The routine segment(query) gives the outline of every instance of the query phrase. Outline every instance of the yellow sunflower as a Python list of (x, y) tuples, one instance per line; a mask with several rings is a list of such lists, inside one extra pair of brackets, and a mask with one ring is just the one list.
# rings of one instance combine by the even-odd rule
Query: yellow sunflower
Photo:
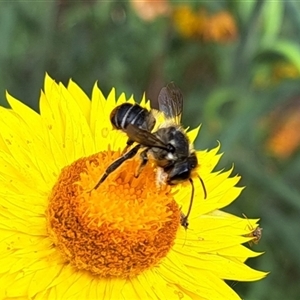
[[(230, 177), (232, 170), (225, 172), (213, 171), (220, 157), (219, 147), (209, 151), (196, 151), (201, 166), (196, 170), (205, 183), (208, 198), (204, 199), (200, 183), (195, 178), (196, 190), (194, 202), (187, 230), (180, 225), (180, 215), (188, 209), (191, 187), (188, 182), (174, 186), (156, 187), (155, 179), (156, 169), (150, 162), (137, 179), (132, 175), (139, 163), (139, 157), (127, 161), (107, 178), (99, 188), (91, 191), (108, 165), (119, 156), (126, 143), (126, 134), (112, 129), (108, 116), (116, 106), (126, 101), (133, 102), (133, 98), (127, 99), (123, 93), (117, 100), (114, 88), (106, 99), (98, 88), (94, 87), (91, 101), (72, 80), (67, 88), (46, 76), (44, 90), (40, 99), (40, 115), (11, 96), (6, 96), (12, 109), (0, 108), (0, 277), (0, 299), (142, 299), (241, 299), (223, 280), (252, 281), (262, 279), (267, 273), (254, 270), (244, 264), (247, 259), (260, 255), (242, 245), (252, 239), (250, 228), (257, 228), (257, 220), (240, 218), (218, 210), (232, 202), (240, 193), (242, 189), (234, 186), (239, 182), (239, 176)], [(199, 132), (196, 128), (188, 133), (192, 142)], [(141, 104), (149, 108), (149, 103), (143, 98)]]

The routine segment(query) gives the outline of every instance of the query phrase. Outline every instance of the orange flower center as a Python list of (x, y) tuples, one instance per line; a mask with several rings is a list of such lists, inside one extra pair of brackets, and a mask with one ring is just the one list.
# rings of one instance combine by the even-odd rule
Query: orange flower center
[(173, 245), (180, 222), (180, 210), (173, 197), (169, 186), (156, 187), (155, 168), (149, 163), (137, 179), (134, 175), (135, 171), (139, 164), (139, 159), (129, 160), (111, 174), (97, 189), (93, 189), (100, 177), (111, 162), (121, 155), (117, 152), (105, 151), (86, 158), (81, 158), (63, 169), (58, 180), (51, 193), (47, 213), (49, 233), (54, 243), (61, 251), (66, 261), (70, 263), (79, 269), (87, 270), (103, 277), (119, 277), (126, 278), (135, 276), (148, 269), (158, 264), (161, 259), (165, 257)]

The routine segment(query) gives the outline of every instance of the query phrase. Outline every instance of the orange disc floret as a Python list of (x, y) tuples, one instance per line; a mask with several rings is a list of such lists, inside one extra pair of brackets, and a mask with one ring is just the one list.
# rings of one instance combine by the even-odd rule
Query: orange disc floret
[(106, 179), (97, 190), (93, 188), (109, 164), (121, 154), (117, 152), (106, 151), (86, 158), (81, 158), (63, 169), (51, 193), (47, 213), (49, 231), (54, 243), (61, 251), (65, 259), (77, 268), (87, 270), (102, 277), (117, 277), (126, 278), (135, 276), (159, 263), (162, 258), (166, 256), (173, 245), (180, 222), (180, 210), (173, 197), (169, 186), (164, 186), (157, 188), (155, 181), (155, 168), (149, 163), (137, 179), (133, 174), (140, 163), (138, 159), (130, 160), (126, 162)]

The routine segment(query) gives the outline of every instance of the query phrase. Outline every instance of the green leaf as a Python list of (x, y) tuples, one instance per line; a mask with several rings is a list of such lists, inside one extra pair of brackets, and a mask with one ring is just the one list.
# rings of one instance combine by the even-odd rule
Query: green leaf
[(273, 44), (274, 45), (269, 45), (269, 47), (265, 48), (262, 54), (266, 54), (268, 52), (274, 53), (281, 56), (285, 59), (294, 64), (296, 68), (300, 71), (300, 47), (299, 43), (289, 40), (280, 40)]
[(282, 27), (283, 18), (284, 10), (284, 3), (280, 1), (269, 1), (265, 3), (263, 10), (264, 10), (263, 14), (264, 20), (264, 31), (262, 39), (262, 44), (265, 45), (269, 44), (269, 43), (274, 41), (278, 36)]

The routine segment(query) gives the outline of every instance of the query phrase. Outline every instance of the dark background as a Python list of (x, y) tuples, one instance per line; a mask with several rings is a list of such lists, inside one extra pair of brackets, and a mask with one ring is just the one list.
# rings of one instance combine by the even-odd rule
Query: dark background
[(240, 198), (225, 210), (241, 216), (260, 217), (263, 236), (259, 244), (252, 247), (258, 251), (266, 251), (264, 255), (248, 263), (258, 269), (272, 272), (266, 279), (253, 283), (230, 283), (243, 299), (251, 300), (270, 299), (298, 299), (300, 294), (300, 227), (299, 223), (300, 203), (299, 183), (300, 165), (299, 145), (300, 135), (300, 2), (280, 1), (207, 1), (183, 2), (162, 0), (133, 3), (128, 1), (14, 1), (0, 2), (0, 103), (6, 106), (5, 90), (37, 110), (40, 91), (46, 71), (53, 78), (66, 84), (71, 77), (89, 96), (96, 80), (106, 96), (114, 85), (118, 94), (124, 91), (128, 97), (133, 93), (136, 100), (140, 99), (144, 91), (155, 107), (159, 89), (172, 80), (181, 88), (185, 99), (183, 125), (194, 127), (202, 122), (202, 129), (194, 147), (198, 149), (213, 148), (220, 140), (224, 154), (218, 169), (228, 169), (234, 164), (234, 172), (242, 175), (241, 186), (247, 186)]

